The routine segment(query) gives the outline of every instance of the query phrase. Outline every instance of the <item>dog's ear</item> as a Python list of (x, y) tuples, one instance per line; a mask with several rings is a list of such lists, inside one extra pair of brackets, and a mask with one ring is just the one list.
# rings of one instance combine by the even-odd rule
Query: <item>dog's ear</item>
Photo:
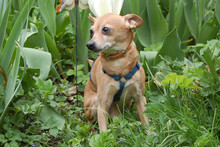
[(126, 25), (128, 25), (129, 28), (132, 29), (140, 27), (143, 23), (143, 22), (142, 18), (134, 14), (128, 14), (123, 17), (125, 17)]
[(91, 16), (90, 12), (89, 14), (89, 18), (92, 23), (94, 23), (96, 19), (95, 17)]

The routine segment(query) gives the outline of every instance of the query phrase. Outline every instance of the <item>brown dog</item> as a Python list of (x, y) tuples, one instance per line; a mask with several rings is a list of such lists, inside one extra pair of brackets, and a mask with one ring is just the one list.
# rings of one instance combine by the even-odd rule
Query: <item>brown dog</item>
[(99, 18), (95, 18), (90, 15), (90, 21), (94, 23), (90, 30), (92, 38), (87, 44), (87, 47), (91, 50), (95, 52), (100, 52), (98, 58), (93, 62), (93, 66), (91, 70), (91, 74), (89, 79), (86, 84), (84, 95), (84, 103), (86, 118), (91, 122), (95, 122), (98, 117), (99, 130), (103, 131), (107, 130), (107, 125), (108, 113), (111, 118), (120, 114), (119, 109), (122, 110), (124, 105), (125, 106), (130, 109), (132, 102), (132, 98), (135, 98), (137, 106), (137, 110), (141, 121), (144, 128), (146, 122), (148, 124), (148, 117), (142, 113), (145, 109), (146, 99), (144, 96), (145, 88), (145, 73), (142, 67), (138, 61), (138, 52), (135, 44), (133, 41), (134, 35), (133, 28), (136, 28), (142, 25), (143, 21), (139, 16), (133, 14), (129, 14), (125, 16), (122, 16), (114, 14), (107, 14)]

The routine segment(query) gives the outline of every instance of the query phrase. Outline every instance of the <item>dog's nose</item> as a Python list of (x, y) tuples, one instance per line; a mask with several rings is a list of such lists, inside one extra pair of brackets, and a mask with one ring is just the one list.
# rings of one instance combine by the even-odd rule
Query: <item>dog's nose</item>
[(87, 44), (88, 49), (93, 50), (95, 49), (95, 42), (93, 41), (89, 41)]

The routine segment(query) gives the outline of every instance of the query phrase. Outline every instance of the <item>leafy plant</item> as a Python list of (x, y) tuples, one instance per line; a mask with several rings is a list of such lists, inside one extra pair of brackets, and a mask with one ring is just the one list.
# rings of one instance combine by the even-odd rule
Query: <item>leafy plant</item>
[[(0, 122), (1, 123), (3, 119), (8, 107), (14, 96), (20, 84), (16, 87), (16, 84), (19, 67), (20, 59), (20, 50), (14, 46), (16, 46), (16, 42), (25, 23), (28, 15), (27, 15), (31, 9), (33, 5), (34, 1), (32, 0), (28, 0), (25, 5), (18, 17), (8, 37), (5, 35), (5, 31), (6, 29), (9, 16), (9, 12), (11, 5), (11, 0), (8, 4), (7, 8), (5, 12), (5, 13), (1, 15), (4, 16), (2, 21), (1, 24), (1, 30), (3, 30), (4, 37), (3, 38), (2, 37), (0, 42), (2, 43), (5, 38), (7, 37), (7, 41), (4, 46), (1, 43), (0, 50), (0, 56), (1, 56), (0, 60), (0, 64), (2, 68), (8, 76), (9, 77), (7, 83), (5, 95), (4, 100), (4, 111), (1, 113)], [(1, 73), (0, 76), (0, 81), (4, 81), (4, 80)], [(2, 85), (4, 83), (1, 83), (1, 87)], [(14, 52), (14, 57), (13, 55)], [(11, 63), (12, 65), (9, 64)]]

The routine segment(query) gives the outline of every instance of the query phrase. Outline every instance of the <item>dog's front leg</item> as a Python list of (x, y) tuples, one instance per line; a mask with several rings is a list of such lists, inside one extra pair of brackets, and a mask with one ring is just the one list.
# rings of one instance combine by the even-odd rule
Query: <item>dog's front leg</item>
[(98, 112), (98, 118), (99, 130), (102, 131), (106, 131), (107, 129), (108, 123), (107, 125), (108, 117), (108, 108), (104, 106), (99, 105), (97, 112)]
[(110, 93), (106, 95), (102, 94), (98, 96), (99, 102), (97, 113), (98, 117), (99, 130), (102, 131), (106, 131), (107, 129), (108, 123), (107, 125), (109, 115), (108, 112), (112, 103), (113, 97), (111, 91)]
[(146, 103), (146, 98), (143, 96), (139, 97), (141, 98), (136, 99), (137, 110), (139, 115), (140, 121), (142, 122), (142, 126), (145, 127), (145, 123), (149, 124), (148, 117), (144, 114), (143, 113), (146, 109), (145, 105)]

